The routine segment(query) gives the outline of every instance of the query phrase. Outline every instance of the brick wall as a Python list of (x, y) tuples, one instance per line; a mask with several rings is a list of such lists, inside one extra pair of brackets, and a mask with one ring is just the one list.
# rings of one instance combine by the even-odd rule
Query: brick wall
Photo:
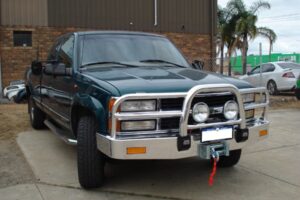
[[(39, 55), (41, 60), (45, 60), (51, 47), (54, 40), (59, 36), (66, 33), (80, 30), (81, 29), (69, 28), (64, 28), (42, 27), (35, 28), (29, 27), (0, 27), (0, 53), (2, 65), (2, 81), (4, 87), (8, 85), (10, 81), (24, 79), (24, 73), (26, 69), (30, 64), (32, 60), (36, 59), (37, 55), (38, 46), (40, 51)], [(210, 60), (211, 56), (211, 51), (210, 36), (208, 35), (187, 34), (175, 33), (162, 33), (173, 41), (177, 47), (179, 47), (188, 60), (191, 61), (196, 60), (194, 59)], [(32, 47), (13, 47), (13, 30), (27, 30), (32, 31)], [(208, 61), (205, 66), (209, 66)]]

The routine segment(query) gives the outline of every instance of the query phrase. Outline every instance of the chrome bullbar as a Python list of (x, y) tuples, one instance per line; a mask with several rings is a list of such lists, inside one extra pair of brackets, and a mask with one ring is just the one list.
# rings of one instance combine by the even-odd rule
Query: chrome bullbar
[[(191, 89), (186, 93), (144, 93), (130, 94), (122, 96), (117, 98), (112, 108), (111, 115), (111, 137), (116, 139), (117, 133), (117, 120), (133, 120), (156, 119), (165, 118), (180, 117), (179, 134), (182, 138), (188, 135), (188, 130), (193, 130), (198, 129), (218, 126), (233, 125), (239, 125), (240, 129), (245, 129), (246, 125), (245, 110), (249, 110), (259, 108), (264, 108), (263, 117), (266, 121), (266, 112), (268, 108), (269, 100), (269, 94), (265, 88), (260, 88), (240, 89), (230, 84), (209, 84), (207, 85), (202, 85), (196, 86)], [(188, 119), (190, 114), (191, 106), (193, 100), (197, 95), (204, 94), (211, 94), (211, 93), (215, 94), (224, 93), (229, 93), (233, 94), (236, 98), (237, 102), (239, 106), (239, 118), (235, 120), (225, 121), (227, 122), (209, 123), (201, 123), (194, 125), (188, 125)], [(118, 110), (120, 106), (124, 101), (131, 100), (164, 99), (174, 99), (177, 98), (185, 98), (181, 111), (161, 111), (139, 112), (119, 112)], [(251, 94), (253, 93), (258, 94), (265, 95), (265, 101), (257, 103), (253, 102), (246, 105), (244, 104), (242, 96), (244, 94)]]

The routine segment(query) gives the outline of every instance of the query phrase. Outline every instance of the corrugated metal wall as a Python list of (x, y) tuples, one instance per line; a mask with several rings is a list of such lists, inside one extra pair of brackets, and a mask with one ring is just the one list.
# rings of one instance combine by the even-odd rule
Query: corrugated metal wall
[(212, 0), (159, 0), (159, 26), (162, 31), (179, 32), (184, 32), (203, 33), (205, 34), (210, 33), (210, 1)]
[(158, 26), (154, 26), (154, 0), (1, 0), (1, 25), (19, 25), (40, 26), (63, 27), (73, 27), (126, 30), (152, 31), (169, 32), (183, 32), (207, 34), (212, 33), (212, 24), (216, 23), (212, 16), (212, 6), (214, 9), (213, 11), (216, 15), (217, 4), (217, 0), (157, 0), (158, 4)]
[(154, 0), (84, 0), (48, 0), (49, 26), (69, 26), (89, 28), (114, 29), (129, 30), (155, 31), (168, 32), (185, 32), (206, 34), (211, 33), (211, 11), (212, 1), (218, 1), (216, 0), (158, 0), (158, 26), (154, 26)]
[(18, 25), (39, 26), (47, 26), (48, 24), (48, 17), (47, 0), (1, 0), (1, 24), (4, 25)]
[(145, 30), (149, 30), (149, 28), (153, 26), (153, 0), (81, 0), (48, 0), (49, 18), (49, 26), (57, 26), (61, 27), (68, 26), (90, 28), (113, 29), (123, 29), (132, 30), (136, 29)]

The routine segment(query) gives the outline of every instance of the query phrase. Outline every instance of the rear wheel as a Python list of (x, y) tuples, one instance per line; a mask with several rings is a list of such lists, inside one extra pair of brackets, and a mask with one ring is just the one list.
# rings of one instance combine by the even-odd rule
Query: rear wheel
[(300, 100), (300, 89), (296, 89), (296, 92), (295, 93), (298, 100)]
[(275, 82), (272, 80), (268, 82), (267, 88), (270, 95), (274, 95), (278, 94), (277, 86)]
[(37, 107), (31, 95), (28, 100), (28, 110), (30, 117), (31, 126), (35, 129), (40, 129), (45, 128), (44, 121), (46, 116), (44, 112)]
[(78, 171), (79, 181), (82, 187), (86, 189), (96, 188), (101, 186), (103, 182), (104, 178), (104, 166), (105, 162), (104, 155), (97, 149), (96, 136), (96, 128), (97, 126), (95, 118), (91, 116), (82, 116), (79, 120), (78, 124), (77, 133), (77, 142), (78, 140), (77, 149), (77, 155)]
[(218, 167), (222, 167), (226, 168), (227, 167), (231, 167), (235, 165), (239, 162), (241, 155), (241, 149), (237, 150), (230, 151), (230, 156), (224, 156), (220, 157), (218, 164)]

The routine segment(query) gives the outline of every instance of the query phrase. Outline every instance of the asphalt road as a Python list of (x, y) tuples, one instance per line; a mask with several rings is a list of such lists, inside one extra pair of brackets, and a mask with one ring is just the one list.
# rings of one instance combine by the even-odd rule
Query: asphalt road
[(300, 110), (279, 110), (270, 112), (271, 134), (268, 139), (253, 146), (247, 147), (243, 152), (242, 159), (236, 167), (229, 169), (218, 169), (214, 186), (210, 188), (207, 183), (209, 174), (211, 170), (207, 162), (196, 158), (192, 159), (169, 161), (119, 161), (111, 163), (106, 166), (106, 175), (107, 179), (104, 188), (92, 191), (85, 191), (79, 187), (77, 178), (76, 157), (76, 151), (75, 147), (68, 146), (61, 141), (53, 134), (48, 131), (35, 131), (19, 134), (18, 142), (38, 181), (32, 184), (21, 185), (0, 189), (0, 199), (71, 199), (179, 199), (245, 199), (249, 200), (270, 199), (300, 199), (300, 158), (298, 154), (300, 150)]

